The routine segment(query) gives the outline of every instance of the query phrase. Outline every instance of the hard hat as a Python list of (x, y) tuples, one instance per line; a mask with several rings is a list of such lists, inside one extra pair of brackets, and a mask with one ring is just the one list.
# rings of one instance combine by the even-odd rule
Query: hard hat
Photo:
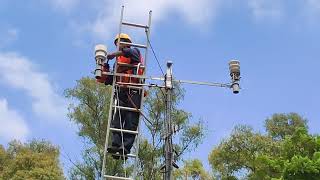
[(124, 33), (119, 34), (121, 35), (117, 34), (114, 41), (115, 46), (116, 44), (117, 46), (117, 40), (120, 39), (125, 39), (129, 41), (131, 44), (132, 41), (129, 35)]

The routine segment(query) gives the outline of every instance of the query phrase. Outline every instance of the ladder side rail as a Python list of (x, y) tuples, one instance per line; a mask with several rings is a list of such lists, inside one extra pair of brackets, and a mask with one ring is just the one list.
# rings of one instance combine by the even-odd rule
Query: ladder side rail
[[(149, 38), (150, 34), (151, 24), (152, 11), (149, 11), (148, 26), (149, 27), (145, 29), (146, 33), (146, 46), (145, 50), (144, 65), (144, 69), (143, 76), (147, 75), (146, 74), (147, 68), (147, 61), (149, 45)], [(135, 169), (134, 178), (136, 178), (138, 174), (138, 166), (139, 160), (138, 162), (139, 154), (139, 150), (140, 140), (141, 136), (140, 131), (141, 118), (143, 118), (145, 117), (141, 117), (141, 114), (139, 117), (139, 122), (137, 131), (139, 132), (136, 142), (136, 158), (134, 167)], [(141, 96), (140, 109), (144, 108), (143, 107), (144, 99), (145, 99), (144, 94), (144, 88), (142, 88), (141, 92)], [(145, 79), (144, 80), (145, 82)]]
[[(139, 168), (138, 167), (139, 163), (138, 165), (139, 161), (139, 147), (141, 138), (140, 127), (140, 123), (141, 115), (139, 115), (139, 121), (137, 129), (138, 134), (136, 136), (136, 143), (135, 141), (136, 150), (135, 154), (136, 154), (134, 166), (134, 171), (133, 178), (136, 179), (136, 176), (137, 178)], [(143, 91), (144, 90), (140, 91), (143, 92)]]
[(144, 60), (144, 64), (145, 68), (144, 73), (144, 75), (147, 69), (146, 67), (147, 65), (147, 61), (148, 53), (149, 45), (150, 39), (149, 41), (151, 27), (151, 23), (152, 11), (149, 11), (149, 15), (148, 26), (150, 28), (146, 29), (145, 29), (147, 38), (146, 43), (145, 55)]
[[(108, 120), (106, 136), (104, 152), (103, 163), (102, 168), (102, 172), (101, 174), (102, 178), (100, 179), (105, 179), (106, 172), (107, 154), (108, 142), (109, 138), (110, 128), (112, 118), (112, 114), (113, 106), (112, 108), (114, 101), (115, 88), (116, 80), (116, 76), (113, 76), (112, 91), (110, 99), (109, 110)], [(120, 18), (119, 30), (119, 34), (121, 34), (122, 29), (122, 25), (124, 10), (124, 6), (122, 6)], [(116, 59), (114, 68), (115, 73), (117, 73), (117, 61)], [(120, 49), (120, 40), (118, 40), (117, 42), (117, 46), (118, 52)]]

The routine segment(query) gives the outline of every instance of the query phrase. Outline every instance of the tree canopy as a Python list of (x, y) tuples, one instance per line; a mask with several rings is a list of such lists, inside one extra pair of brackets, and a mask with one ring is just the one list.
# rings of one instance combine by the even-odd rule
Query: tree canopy
[[(78, 135), (83, 137), (86, 143), (86, 148), (83, 154), (83, 162), (76, 163), (75, 167), (71, 170), (70, 174), (71, 178), (84, 179), (98, 179), (101, 175), (101, 170), (107, 122), (111, 91), (111, 87), (96, 82), (95, 79), (85, 77), (77, 81), (76, 86), (65, 91), (66, 97), (74, 100), (74, 103), (70, 104), (69, 109), (69, 116), (71, 120), (78, 124), (79, 128)], [(164, 92), (159, 89), (149, 89), (144, 105), (144, 112), (145, 119), (143, 136), (139, 146), (139, 170), (138, 174), (147, 179), (162, 179), (162, 174), (159, 170), (163, 164), (163, 129), (165, 110), (165, 103)], [(175, 159), (179, 161), (184, 153), (193, 149), (199, 145), (204, 136), (205, 131), (202, 121), (191, 122), (192, 117), (190, 113), (178, 108), (179, 103), (183, 100), (184, 94), (184, 90), (177, 84), (172, 98), (173, 106), (173, 110), (172, 119), (174, 123), (175, 130), (175, 137), (174, 141), (175, 151)], [(114, 160), (108, 155), (108, 161), (107, 172), (113, 174), (123, 175), (123, 169), (126, 168), (127, 172), (132, 171), (132, 167), (123, 167), (122, 161)]]
[(236, 179), (239, 174), (245, 175), (247, 179), (269, 180), (274, 179), (294, 180), (299, 179), (304, 180), (316, 180), (320, 179), (320, 137), (317, 135), (312, 135), (308, 133), (307, 124), (305, 119), (294, 112), (289, 114), (275, 114), (270, 118), (266, 119), (265, 124), (267, 134), (256, 132), (250, 127), (244, 125), (235, 127), (229, 138), (225, 139), (216, 147), (212, 151), (209, 156), (209, 161), (214, 171), (223, 179)]
[(196, 180), (211, 180), (215, 179), (204, 169), (202, 162), (198, 159), (193, 159), (191, 160), (186, 160), (183, 167), (179, 169), (174, 172), (174, 178), (178, 180), (182, 180), (190, 178)]
[[(107, 126), (107, 122), (110, 99), (111, 88), (96, 82), (94, 79), (88, 78), (83, 78), (79, 80), (74, 88), (65, 90), (65, 96), (73, 101), (69, 106), (69, 118), (78, 125), (78, 135), (83, 138), (85, 150), (82, 153), (83, 160), (75, 163), (74, 167), (70, 171), (70, 178), (74, 179), (93, 180), (101, 177), (101, 171), (103, 156), (103, 151)], [(106, 169), (113, 174), (120, 173), (122, 168), (121, 161), (115, 161), (109, 157), (108, 161), (113, 163)]]
[(10, 142), (7, 149), (0, 145), (0, 179), (20, 180), (29, 179), (54, 180), (60, 180), (64, 179), (63, 172), (60, 166), (59, 161), (59, 149), (50, 143), (46, 141), (38, 141), (34, 140), (29, 143), (22, 144), (22, 143), (18, 141), (14, 141)]

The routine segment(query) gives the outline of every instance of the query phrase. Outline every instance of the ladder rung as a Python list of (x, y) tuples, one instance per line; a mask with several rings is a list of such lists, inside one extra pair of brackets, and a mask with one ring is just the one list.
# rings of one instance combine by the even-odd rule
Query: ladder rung
[(125, 133), (136, 134), (140, 133), (138, 131), (134, 131), (122, 129), (114, 128), (110, 128), (111, 131), (124, 132)]
[(140, 112), (140, 110), (135, 108), (126, 107), (122, 106), (112, 106), (115, 108), (126, 110), (136, 112)]
[(123, 25), (131, 26), (135, 27), (144, 28), (146, 29), (149, 28), (149, 27), (145, 25), (132, 23), (126, 22), (122, 22)]
[(147, 48), (147, 46), (146, 45), (138, 44), (131, 43), (125, 42), (120, 41), (120, 44), (125, 45), (129, 45), (135, 47), (143, 48)]
[(102, 72), (103, 75), (113, 75), (121, 77), (127, 77), (143, 79), (147, 79), (148, 77), (142, 75), (138, 75), (130, 74), (120, 73), (106, 72)]
[[(135, 158), (137, 156), (134, 154), (126, 154), (125, 157)], [(118, 153), (114, 154), (115, 153), (108, 153), (116, 156), (120, 156), (119, 157), (124, 155), (122, 153)]]
[[(129, 67), (133, 67), (137, 68), (138, 66), (138, 65), (129, 64), (125, 63), (119, 63), (118, 61), (117, 65), (120, 66)], [(144, 68), (146, 67), (144, 65), (140, 65), (139, 68), (145, 69)]]
[(134, 180), (132, 178), (120, 177), (116, 176), (104, 175), (105, 178), (107, 178), (119, 180)]
[[(117, 82), (116, 86), (117, 86), (130, 89), (142, 90), (143, 88), (143, 86), (134, 86), (134, 84), (133, 83), (129, 83), (119, 84)], [(138, 83), (137, 85), (139, 85)]]
[[(134, 87), (132, 88), (136, 87), (137, 89), (144, 86), (151, 87), (152, 87), (167, 88), (164, 86), (153, 84), (147, 84), (135, 83), (131, 83), (117, 82), (117, 84), (115, 85), (131, 88), (129, 87)], [(130, 86), (131, 85), (133, 86)]]

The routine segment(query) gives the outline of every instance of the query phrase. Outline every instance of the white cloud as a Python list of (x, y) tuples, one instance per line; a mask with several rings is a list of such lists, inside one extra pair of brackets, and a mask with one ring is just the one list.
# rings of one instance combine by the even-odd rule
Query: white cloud
[(0, 48), (8, 45), (12, 43), (18, 39), (19, 32), (18, 29), (14, 28), (10, 28), (6, 29), (0, 29), (0, 40), (1, 38), (0, 44)]
[(320, 1), (318, 0), (307, 0), (307, 3), (312, 7), (318, 10), (320, 10)]
[[(72, 22), (77, 25), (72, 26), (76, 33), (81, 34), (90, 32), (99, 39), (105, 40), (117, 33), (119, 23), (121, 6), (125, 5), (125, 19), (131, 22), (135, 22), (143, 24), (147, 24), (148, 11), (153, 9), (152, 24), (153, 29), (157, 25), (159, 21), (168, 19), (172, 20), (180, 18), (185, 20), (187, 24), (191, 25), (194, 28), (202, 30), (209, 26), (207, 26), (223, 7), (228, 5), (241, 3), (248, 7), (252, 16), (256, 21), (275, 20), (283, 20), (288, 12), (287, 11), (287, 3), (298, 4), (299, 10), (302, 11), (305, 6), (303, 5), (307, 5), (308, 9), (307, 11), (315, 11), (320, 13), (320, 0), (312, 0), (300, 1), (294, 0), (291, 2), (283, 0), (94, 0), (86, 3), (86, 7), (90, 8), (94, 7), (95, 17), (94, 19), (84, 23), (81, 19), (73, 19)], [(70, 8), (80, 4), (81, 0), (50, 0), (60, 8)], [(83, 9), (76, 9), (81, 12)]]
[(90, 26), (91, 30), (97, 37), (104, 38), (108, 38), (116, 32), (120, 18), (120, 10), (122, 5), (126, 6), (125, 7), (124, 19), (131, 22), (143, 24), (147, 24), (148, 14), (149, 10), (153, 10), (152, 21), (152, 25), (166, 18), (175, 19), (177, 18), (173, 16), (180, 15), (188, 23), (192, 25), (199, 25), (199, 28), (203, 28), (203, 25), (210, 22), (211, 18), (216, 14), (217, 7), (220, 1), (221, 0), (173, 0), (147, 0), (123, 1), (105, 0), (101, 5), (100, 13), (97, 18), (95, 22)]
[(317, 24), (318, 22), (318, 17), (320, 13), (320, 0), (307, 0), (306, 11), (308, 14), (310, 18), (314, 18), (316, 21)]
[(37, 71), (35, 66), (30, 60), (15, 53), (0, 53), (0, 80), (5, 82), (12, 87), (23, 90), (30, 96), (32, 97), (32, 107), (34, 112), (39, 116), (47, 118), (56, 120), (60, 118), (63, 119), (66, 112), (66, 103), (64, 99), (56, 93), (52, 85), (49, 81), (47, 74)]
[(252, 14), (253, 14), (255, 18), (259, 20), (268, 18), (269, 19), (278, 19), (282, 17), (284, 12), (283, 12), (284, 10), (282, 6), (282, 0), (248, 0), (248, 5), (251, 10), (252, 10)]
[(11, 28), (7, 30), (7, 34), (10, 38), (11, 39), (16, 40), (18, 37), (18, 30), (14, 28)]
[(51, 3), (57, 8), (63, 9), (63, 10), (67, 11), (73, 8), (79, 1), (80, 0), (51, 0)]
[(3, 140), (11, 140), (15, 139), (19, 140), (24, 141), (29, 133), (29, 130), (26, 124), (24, 119), (15, 111), (8, 108), (7, 100), (5, 99), (0, 99), (0, 124), (1, 122), (0, 131), (0, 138)]

